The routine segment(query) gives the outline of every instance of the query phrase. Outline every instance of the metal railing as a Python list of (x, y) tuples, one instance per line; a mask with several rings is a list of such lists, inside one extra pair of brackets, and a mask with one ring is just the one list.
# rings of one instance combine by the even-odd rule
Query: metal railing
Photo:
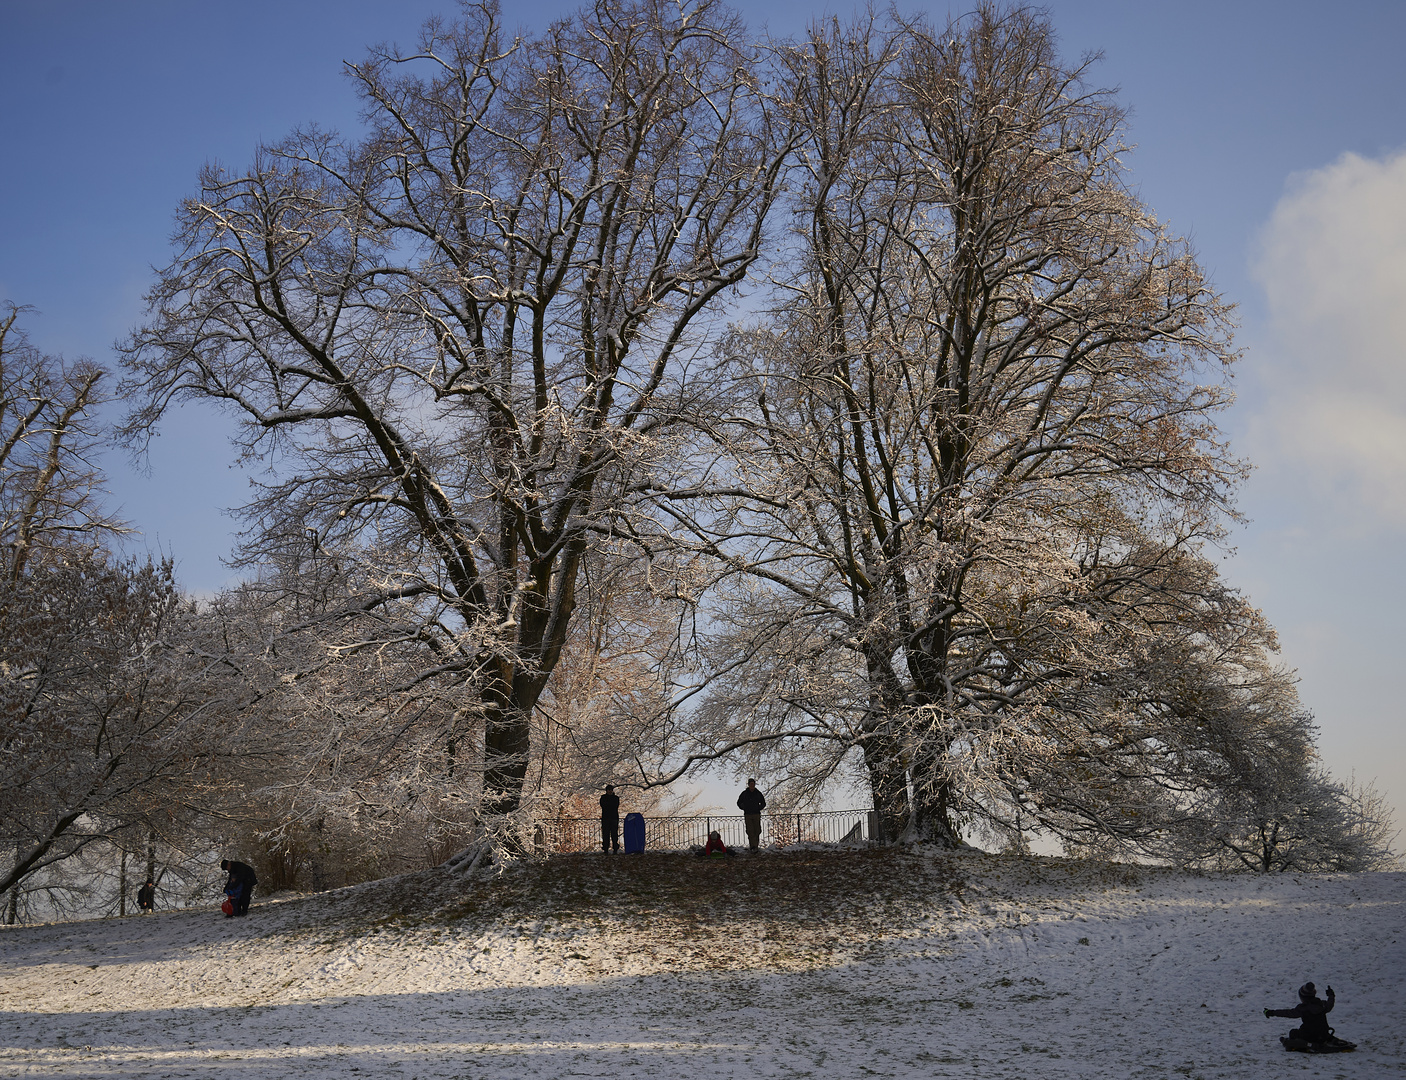
[[(878, 827), (872, 812), (867, 809), (800, 813), (763, 812), (760, 844), (764, 847), (782, 847), (800, 843), (872, 843), (878, 840)], [(745, 848), (747, 844), (744, 815), (705, 815), (667, 817), (645, 816), (645, 846), (647, 850), (684, 850), (705, 844), (710, 831), (717, 830), (728, 847)], [(534, 843), (539, 851), (564, 853), (599, 849), (601, 845), (601, 826), (599, 817), (560, 817), (539, 822), (534, 831)]]

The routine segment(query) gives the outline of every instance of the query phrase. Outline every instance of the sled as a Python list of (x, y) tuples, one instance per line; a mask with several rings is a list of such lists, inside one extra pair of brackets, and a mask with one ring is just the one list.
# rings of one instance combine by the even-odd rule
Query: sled
[(231, 898), (227, 896), (221, 906), (221, 911), (227, 916), (232, 916), (234, 912), (234, 906)]
[(1330, 1035), (1325, 1041), (1315, 1043), (1305, 1040), (1291, 1037), (1286, 1035), (1279, 1038), (1286, 1050), (1297, 1052), (1314, 1053), (1326, 1053), (1349, 1052), (1356, 1049), (1356, 1044)]
[(643, 853), (645, 845), (645, 823), (643, 815), (636, 813), (630, 813), (625, 816), (623, 826), (623, 840), (625, 853)]

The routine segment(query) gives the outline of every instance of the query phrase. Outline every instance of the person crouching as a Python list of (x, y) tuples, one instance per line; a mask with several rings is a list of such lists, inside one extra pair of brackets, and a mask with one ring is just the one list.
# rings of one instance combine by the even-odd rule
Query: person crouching
[(221, 869), (229, 874), (224, 891), (231, 898), (232, 910), (229, 917), (247, 915), (253, 889), (257, 882), (256, 874), (252, 867), (242, 862), (222, 859)]

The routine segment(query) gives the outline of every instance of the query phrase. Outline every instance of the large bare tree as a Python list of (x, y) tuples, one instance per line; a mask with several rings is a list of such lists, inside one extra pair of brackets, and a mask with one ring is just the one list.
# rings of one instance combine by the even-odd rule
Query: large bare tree
[[(957, 840), (963, 815), (1013, 826), (1022, 816), (1076, 838), (1083, 828), (1146, 837), (1196, 777), (1171, 745), (1195, 726), (1169, 699), (1163, 654), (1229, 655), (1233, 643), (1273, 644), (1255, 612), (1217, 581), (1200, 548), (1220, 535), (1241, 466), (1227, 455), (1212, 418), (1229, 400), (1222, 375), (1234, 359), (1227, 314), (1187, 247), (1168, 235), (1125, 182), (1122, 114), (1110, 93), (1087, 85), (1088, 63), (1064, 64), (1042, 14), (985, 6), (943, 27), (919, 22), (830, 27), (780, 54), (788, 83), (785, 106), (801, 134), (790, 203), (797, 236), (773, 313), (731, 339), (729, 363), (751, 401), (713, 426), (726, 457), (670, 504), (681, 526), (731, 575), (715, 622), (716, 683), (700, 714), (706, 744), (762, 746), (803, 737), (835, 747), (817, 778), (858, 747), (888, 832)], [(1233, 686), (1244, 664), (1202, 665)]]
[(394, 689), (402, 698), (459, 687), (458, 726), (477, 730), (483, 805), (492, 816), (517, 810), (528, 767), (532, 712), (564, 649), (591, 540), (624, 530), (646, 496), (631, 480), (673, 449), (672, 429), (712, 388), (694, 365), (704, 320), (758, 259), (779, 165), (736, 19), (717, 3), (602, 2), (530, 39), (504, 37), (496, 4), (466, 6), (461, 22), (430, 21), (413, 52), (379, 52), (349, 69), (369, 117), (366, 137), (349, 141), (312, 128), (260, 151), (246, 173), (207, 169), (180, 214), (180, 254), (151, 294), (151, 318), (126, 345), (127, 392), (141, 400), (126, 429), (142, 437), (175, 399), (224, 401), (242, 420), (241, 450), (276, 470), (250, 506), (246, 558), (318, 561), (358, 587), (338, 613), (340, 649), (419, 648), (423, 662)]

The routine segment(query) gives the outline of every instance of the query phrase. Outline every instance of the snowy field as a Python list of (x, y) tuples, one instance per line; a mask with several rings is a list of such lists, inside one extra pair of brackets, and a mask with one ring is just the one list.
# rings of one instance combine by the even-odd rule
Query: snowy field
[[(1065, 860), (891, 851), (781, 853), (706, 862), (676, 855), (562, 857), (475, 882), (432, 871), (331, 893), (255, 905), (247, 920), (225, 920), (215, 911), (7, 929), (0, 937), (0, 1076), (202, 1078), (237, 1074), (259, 1078), (722, 1077), (1406, 1077), (1406, 873), (1323, 876), (1197, 876)], [(1262, 1008), (1292, 1006), (1296, 987), (1309, 978), (1338, 992), (1331, 1023), (1360, 1050), (1330, 1057), (1287, 1054), (1276, 1039), (1293, 1022), (1263, 1018)]]

